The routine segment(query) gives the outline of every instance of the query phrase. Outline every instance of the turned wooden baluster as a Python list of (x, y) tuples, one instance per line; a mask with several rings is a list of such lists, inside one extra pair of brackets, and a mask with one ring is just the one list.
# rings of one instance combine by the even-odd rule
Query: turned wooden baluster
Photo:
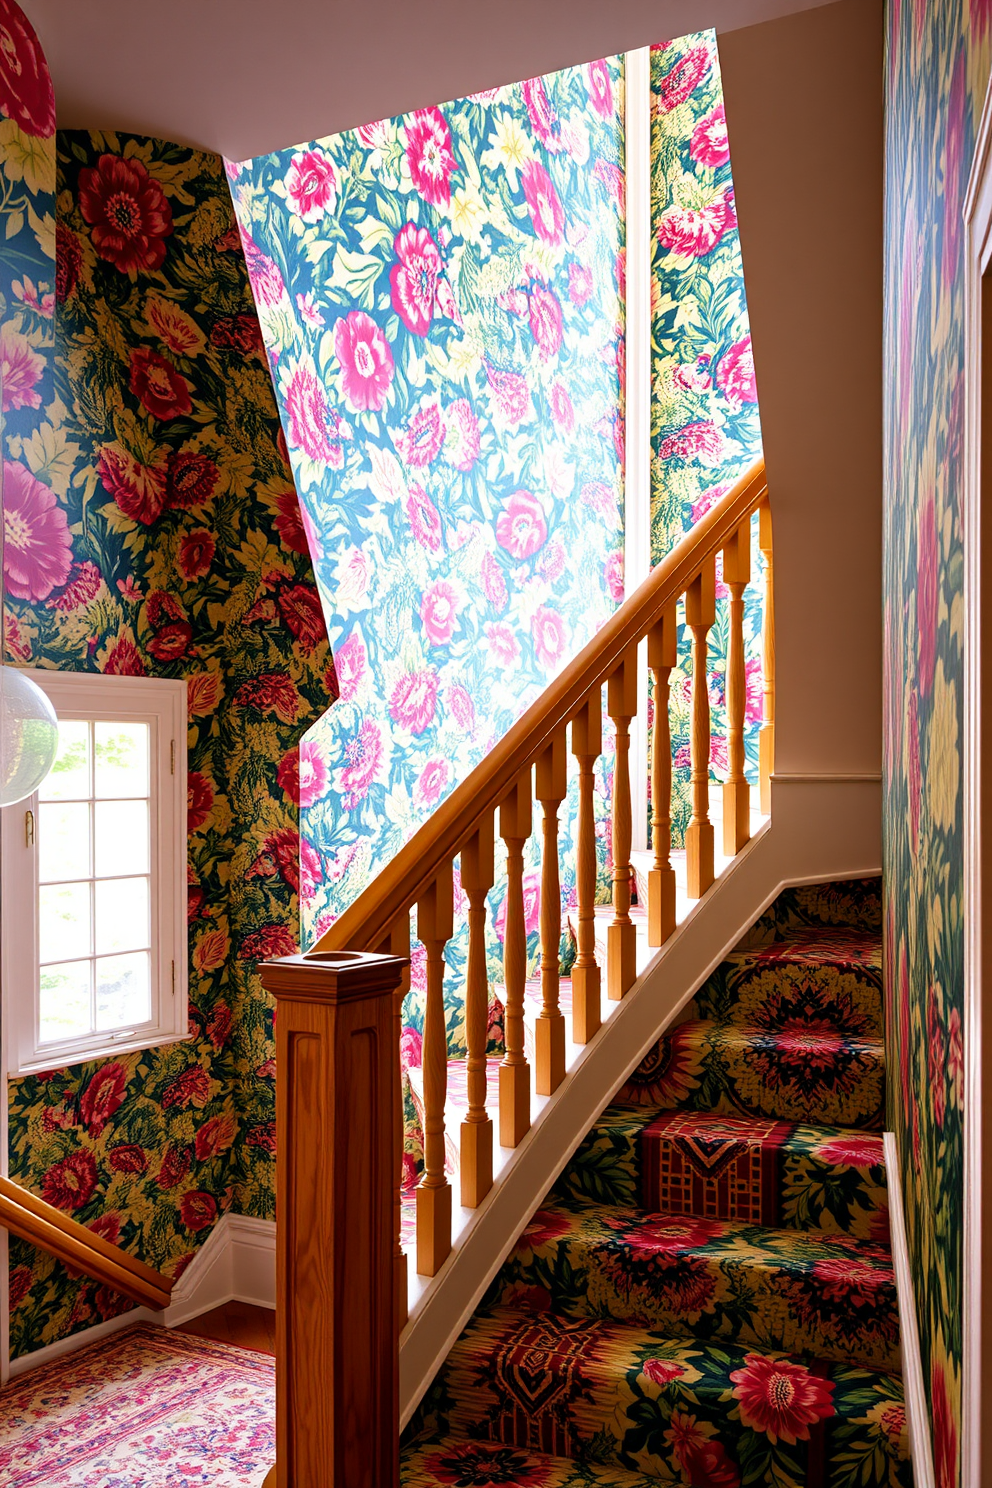
[(615, 726), (615, 761), (612, 806), (613, 892), (613, 918), (608, 927), (607, 952), (607, 993), (611, 1000), (620, 1000), (636, 980), (636, 931), (629, 914), (633, 873), (630, 861), (632, 827), (629, 770), (630, 724), (637, 711), (637, 651), (632, 651), (607, 681), (607, 709)]
[(653, 680), (654, 719), (651, 746), (651, 831), (653, 862), (648, 875), (648, 944), (652, 947), (660, 947), (676, 929), (676, 886), (674, 869), (671, 864), (671, 796), (672, 772), (669, 712), (669, 680), (671, 671), (677, 663), (677, 606), (673, 601), (648, 635), (648, 664)]
[(579, 767), (579, 794), (577, 828), (576, 873), (577, 907), (577, 955), (572, 970), (572, 1003), (573, 1041), (579, 1045), (588, 1042), (601, 1027), (601, 977), (596, 955), (594, 910), (597, 874), (596, 838), (594, 808), (594, 765), (602, 749), (602, 704), (601, 687), (596, 687), (572, 722), (571, 747)]
[(425, 1170), (417, 1190), (417, 1271), (424, 1276), (435, 1276), (451, 1250), (451, 1187), (445, 1171), (445, 1106), (447, 1083), (447, 1043), (443, 988), (445, 944), (453, 932), (453, 886), (451, 865), (441, 871), (417, 906), (417, 936), (425, 946), (427, 986), (423, 1044)]
[(540, 922), (542, 1007), (535, 1027), (535, 1089), (537, 1094), (550, 1095), (557, 1089), (565, 1075), (565, 1021), (559, 1005), (559, 989), (561, 922), (561, 899), (558, 845), (558, 814), (567, 790), (567, 762), (566, 733), (563, 727), (552, 739), (536, 762), (536, 797), (541, 802), (543, 835)]
[(475, 1208), (482, 1202), (492, 1185), (493, 1165), (493, 1127), (486, 1107), (487, 1079), (488, 984), (486, 949), (486, 900), (494, 882), (494, 823), (492, 814), (487, 814), (461, 852), (461, 885), (469, 900), (468, 918), (469, 938), (466, 974), (467, 1110), (460, 1133), (460, 1185), (462, 1206)]
[[(395, 1301), (398, 1328), (402, 1330), (408, 1318), (408, 1271), (407, 1258), (401, 1243), (404, 1122), (402, 1078), (398, 1075), (396, 1082), (395, 1119), (398, 1136), (397, 1141), (394, 1205), (394, 1265)], [(389, 934), (378, 947), (379, 953), (402, 958), (409, 963), (411, 940), (410, 915), (407, 910), (394, 921)], [(404, 968), (402, 979), (393, 999), (393, 1017), (397, 1061), (402, 1031), (402, 1009), (404, 999), (410, 989), (410, 970), (408, 965)]]
[(530, 1127), (530, 1069), (524, 1054), (524, 989), (526, 974), (526, 936), (523, 895), (523, 850), (532, 828), (531, 776), (529, 770), (520, 776), (500, 807), (500, 833), (507, 850), (507, 888), (504, 925), (505, 1053), (499, 1070), (500, 1144), (508, 1148), (517, 1146)]
[(775, 712), (775, 660), (772, 523), (769, 504), (765, 501), (759, 508), (759, 545), (764, 561), (764, 598), (762, 632), (763, 670), (763, 720), (759, 735), (760, 810), (767, 816), (771, 810), (770, 783), (774, 765)]
[(687, 892), (690, 899), (699, 899), (714, 882), (714, 833), (709, 817), (710, 718), (707, 667), (707, 638), (709, 629), (715, 621), (715, 558), (711, 557), (687, 591), (685, 596), (686, 622), (692, 632), (692, 683), (691, 764), (692, 815), (686, 833)]
[(750, 839), (750, 788), (744, 773), (745, 760), (744, 731), (746, 704), (746, 678), (744, 644), (744, 591), (750, 579), (751, 525), (749, 520), (741, 524), (730, 543), (723, 549), (723, 578), (730, 592), (729, 613), (729, 638), (726, 683), (726, 707), (728, 727), (728, 778), (723, 786), (723, 850), (726, 857), (734, 857)]

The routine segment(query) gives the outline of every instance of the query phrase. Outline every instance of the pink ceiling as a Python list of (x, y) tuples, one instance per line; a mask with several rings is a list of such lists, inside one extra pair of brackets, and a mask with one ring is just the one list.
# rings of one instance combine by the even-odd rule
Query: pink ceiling
[(727, 31), (818, 6), (823, 0), (349, 0), (180, 0), (19, 0), (37, 29), (51, 66), (61, 127), (118, 128), (173, 139), (242, 159), (407, 110), (709, 26)]

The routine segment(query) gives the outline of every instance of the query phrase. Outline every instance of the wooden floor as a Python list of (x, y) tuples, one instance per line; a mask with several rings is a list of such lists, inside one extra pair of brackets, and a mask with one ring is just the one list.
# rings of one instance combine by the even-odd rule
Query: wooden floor
[(232, 1300), (185, 1323), (177, 1330), (217, 1341), (274, 1355), (275, 1351), (275, 1312), (269, 1309)]

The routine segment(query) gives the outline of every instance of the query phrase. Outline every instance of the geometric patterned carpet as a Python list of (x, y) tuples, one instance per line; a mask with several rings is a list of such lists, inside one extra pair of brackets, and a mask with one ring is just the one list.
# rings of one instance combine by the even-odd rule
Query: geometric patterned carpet
[(596, 1123), (510, 1254), (427, 1394), (403, 1446), (405, 1488), (532, 1486), (536, 1488), (652, 1488), (659, 1482), (711, 1488), (906, 1488), (911, 1483), (881, 1137), (884, 1091), (879, 884), (872, 881), (789, 890), (715, 973)]
[(140, 1324), (13, 1381), (0, 1391), (0, 1484), (8, 1488), (259, 1488), (275, 1458), (274, 1401), (274, 1359), (256, 1352)]

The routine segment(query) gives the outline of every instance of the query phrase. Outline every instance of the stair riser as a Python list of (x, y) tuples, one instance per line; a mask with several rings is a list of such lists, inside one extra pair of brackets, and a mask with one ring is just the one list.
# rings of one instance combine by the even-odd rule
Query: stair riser
[(854, 1457), (860, 1462), (858, 1488), (908, 1488), (910, 1477), (901, 1385), (890, 1377), (837, 1364), (808, 1366), (732, 1347), (682, 1345), (662, 1336), (600, 1324), (536, 1318), (510, 1324), (479, 1317), (455, 1348), (441, 1374), (440, 1389), (447, 1401), (443, 1428), (449, 1436), (495, 1441), (609, 1465), (665, 1482), (690, 1482), (728, 1488), (740, 1483), (788, 1485), (834, 1481), (832, 1468)]
[(842, 964), (822, 964), (793, 960), (768, 962), (756, 954), (724, 963), (695, 996), (689, 1016), (704, 1019), (724, 1020), (772, 1031), (798, 1020), (820, 1021), (852, 1037), (882, 1039), (883, 1026), (881, 970)]

